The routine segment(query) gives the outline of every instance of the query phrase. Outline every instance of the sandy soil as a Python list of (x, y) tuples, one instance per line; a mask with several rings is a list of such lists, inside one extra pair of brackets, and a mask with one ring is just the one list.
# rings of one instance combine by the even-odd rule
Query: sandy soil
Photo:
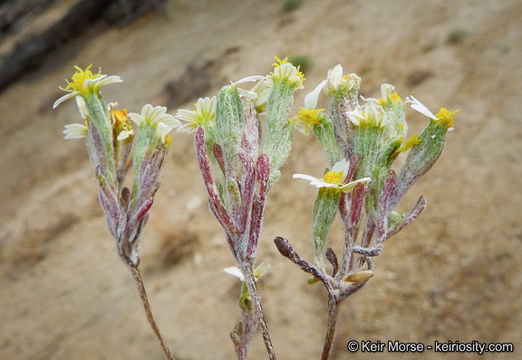
[[(394, 83), (402, 96), (413, 94), (434, 110), (441, 106), (461, 109), (443, 155), (429, 175), (411, 190), (400, 206), (409, 209), (420, 194), (427, 195), (428, 207), (420, 219), (390, 241), (376, 263), (376, 275), (367, 287), (343, 304), (333, 359), (373, 359), (372, 353), (348, 353), (345, 346), (349, 339), (397, 340), (430, 343), (437, 340), (514, 342), (517, 354), (486, 354), (485, 359), (512, 359), (520, 357), (522, 325), (521, 224), (522, 131), (520, 95), (522, 91), (522, 3), (516, 0), (492, 1), (306, 1), (293, 13), (283, 13), (281, 1), (171, 1), (170, 18), (152, 14), (123, 29), (110, 29), (86, 43), (81, 50), (62, 65), (18, 83), (0, 96), (0, 345), (0, 360), (70, 359), (162, 359), (162, 355), (148, 326), (130, 275), (117, 257), (98, 202), (90, 164), (82, 141), (62, 141), (62, 125), (79, 119), (72, 101), (52, 112), (51, 105), (75, 64), (101, 66), (105, 72), (122, 76), (126, 83), (105, 89), (105, 97), (137, 112), (144, 103), (166, 103), (165, 83), (180, 77), (188, 64), (214, 60), (212, 88), (199, 96), (211, 95), (228, 80), (269, 72), (273, 54), (310, 56), (315, 61), (304, 86), (311, 90), (337, 62), (363, 77), (363, 94), (376, 96), (381, 82)], [(234, 350), (227, 335), (240, 315), (236, 302), (240, 284), (221, 270), (234, 264), (220, 228), (207, 207), (202, 180), (196, 168), (191, 136), (176, 133), (143, 241), (142, 270), (159, 324), (178, 359), (234, 359)], [(291, 180), (292, 172), (320, 173), (326, 163), (315, 138), (296, 135), (293, 151), (283, 170), (282, 178), (270, 195), (258, 260), (271, 263), (274, 271), (264, 279), (260, 292), (279, 359), (318, 359), (326, 322), (326, 294), (320, 285), (307, 285), (306, 275), (277, 253), (272, 241), (275, 235), (286, 235), (303, 255), (311, 258), (310, 221), (314, 194), (308, 184)], [(473, 359), (475, 354), (385, 354), (382, 358)], [(267, 358), (259, 334), (251, 346), (251, 359)], [(420, 131), (427, 120), (411, 113), (411, 131)], [(330, 236), (334, 249), (340, 245), (341, 231), (338, 223)], [(466, 32), (461, 42), (451, 43), (446, 39), (458, 29)], [(224, 51), (235, 46), (240, 50), (226, 56)], [(303, 90), (297, 95), (296, 105), (302, 104)]]

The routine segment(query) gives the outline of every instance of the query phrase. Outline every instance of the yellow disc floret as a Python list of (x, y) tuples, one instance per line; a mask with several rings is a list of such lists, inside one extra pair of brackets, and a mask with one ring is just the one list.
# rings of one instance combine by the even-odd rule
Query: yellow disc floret
[(327, 183), (331, 184), (335, 184), (340, 185), (343, 178), (343, 172), (341, 171), (328, 171), (324, 176), (324, 181)]
[(299, 120), (308, 124), (312, 126), (314, 126), (320, 123), (321, 122), (321, 118), (319, 117), (319, 113), (324, 112), (324, 109), (308, 109), (300, 106), (300, 110), (297, 115), (298, 120)]
[(85, 80), (91, 79), (95, 79), (103, 75), (101, 73), (93, 74), (91, 70), (92, 64), (83, 70), (78, 66), (75, 65), (76, 72), (72, 76), (71, 81), (66, 80), (67, 86), (64, 90), (73, 92), (78, 91), (81, 95), (85, 95), (88, 91), (84, 86)]
[[(402, 100), (398, 94), (398, 93), (394, 91), (390, 95), (389, 93), (389, 98), (393, 103), (402, 102)], [(384, 107), (390, 102), (387, 101), (389, 100), (382, 97), (378, 99), (379, 104)]]
[(436, 115), (436, 116), (441, 123), (451, 128), (453, 127), (453, 116), (459, 112), (461, 111), (459, 110), (458, 110), (451, 112), (446, 108), (442, 107)]
[(288, 58), (286, 56), (284, 59), (280, 59), (277, 55), (274, 55), (276, 62), (271, 65), (275, 68), (279, 68), (278, 67), (285, 64), (289, 64)]

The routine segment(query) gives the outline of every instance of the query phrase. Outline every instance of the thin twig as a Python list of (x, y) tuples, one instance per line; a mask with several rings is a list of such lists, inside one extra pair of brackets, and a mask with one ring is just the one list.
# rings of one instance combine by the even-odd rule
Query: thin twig
[(333, 296), (329, 295), (328, 308), (329, 306), (328, 318), (327, 333), (326, 331), (325, 341), (322, 354), (321, 356), (321, 360), (328, 360), (334, 340), (335, 331), (336, 327), (336, 323), (338, 315), (338, 302)]
[(258, 320), (261, 327), (263, 337), (266, 349), (270, 360), (276, 360), (277, 358), (275, 352), (268, 329), (267, 325), (265, 320), (260, 297), (257, 287), (252, 267), (248, 264), (245, 268), (246, 282), (248, 290), (253, 302), (255, 311), (257, 312)]
[(132, 275), (136, 283), (138, 291), (140, 295), (147, 318), (155, 334), (161, 345), (163, 351), (166, 357), (170, 360), (175, 360), (171, 353), (167, 345), (166, 345), (153, 316), (144, 285), (141, 275), (140, 271), (137, 267), (129, 266)]

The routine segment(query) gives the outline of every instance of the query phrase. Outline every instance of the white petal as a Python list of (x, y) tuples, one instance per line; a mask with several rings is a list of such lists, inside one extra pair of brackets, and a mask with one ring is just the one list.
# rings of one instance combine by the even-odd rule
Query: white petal
[(362, 115), (360, 111), (360, 109), (358, 109), (354, 111), (347, 111), (346, 114), (351, 122), (356, 126), (359, 126), (361, 120), (364, 121), (364, 117)]
[(237, 85), (242, 83), (260, 81), (266, 78), (264, 77), (266, 76), (254, 75), (252, 76), (248, 76), (241, 79), (231, 84), (232, 85)]
[(138, 126), (144, 121), (144, 117), (141, 115), (137, 113), (129, 113), (128, 115), (131, 120)]
[(372, 181), (372, 179), (368, 177), (364, 178), (363, 178), (353, 181), (350, 182), (341, 186), (339, 190), (346, 191), (353, 189), (357, 184), (362, 183), (367, 183)]
[(121, 141), (129, 137), (134, 134), (134, 131), (132, 130), (125, 130), (121, 132), (120, 133), (117, 138), (118, 141)]
[(316, 178), (312, 176), (304, 174), (293, 174), (293, 176), (291, 176), (295, 179), (301, 179), (313, 182), (314, 181), (321, 181), (321, 179)]
[(77, 139), (84, 138), (88, 135), (88, 130), (86, 126), (82, 124), (76, 123), (72, 123), (74, 124), (66, 124), (64, 127), (63, 134), (65, 135), (64, 139)]
[(83, 86), (86, 88), (93, 87), (100, 88), (100, 87), (115, 83), (120, 83), (124, 81), (118, 76), (116, 75), (107, 76), (105, 74), (101, 76), (94, 79), (89, 79), (85, 80)]
[(53, 109), (54, 109), (60, 105), (62, 103), (77, 96), (79, 93), (78, 91), (74, 91), (63, 96), (56, 100), (53, 105)]
[(350, 166), (350, 162), (344, 158), (343, 159), (334, 164), (334, 165), (331, 170), (332, 171), (342, 172), (345, 176), (346, 175), (348, 171)]
[(160, 122), (157, 126), (156, 129), (156, 133), (161, 139), (162, 143), (165, 143), (165, 137), (172, 129), (172, 127), (170, 127), (164, 123)]
[(253, 272), (254, 274), (255, 279), (258, 280), (269, 272), (271, 271), (271, 265), (269, 264), (262, 263), (256, 267), (255, 268)]
[(81, 96), (76, 96), (75, 98), (78, 109), (81, 115), (84, 120), (87, 119), (88, 115), (88, 112), (85, 101), (84, 100)]
[(381, 83), (381, 96), (386, 102), (390, 96), (391, 98), (391, 94), (394, 90), (396, 88), (392, 85), (387, 83), (383, 83), (382, 85)]
[(258, 96), (258, 94), (256, 92), (247, 90), (240, 88), (238, 88), (238, 92), (242, 95), (252, 100), (255, 100)]
[(244, 276), (240, 269), (237, 267), (228, 267), (223, 270), (228, 274), (234, 276), (240, 279), (240, 281), (244, 282)]
[(193, 133), (197, 129), (198, 125), (193, 123), (186, 123), (181, 126), (177, 128), (177, 131), (183, 133)]
[(411, 96), (406, 99), (411, 102), (411, 108), (412, 108), (417, 111), (429, 118), (434, 120), (438, 120), (438, 119), (429, 109), (413, 96)]
[(304, 99), (304, 107), (308, 109), (315, 109), (317, 105), (319, 96), (321, 91), (325, 85), (327, 80), (323, 80), (318, 84), (314, 90), (306, 95)]
[(197, 112), (183, 109), (179, 109), (176, 114), (175, 117), (179, 120), (187, 122), (195, 123), (198, 122), (199, 118), (196, 113)]

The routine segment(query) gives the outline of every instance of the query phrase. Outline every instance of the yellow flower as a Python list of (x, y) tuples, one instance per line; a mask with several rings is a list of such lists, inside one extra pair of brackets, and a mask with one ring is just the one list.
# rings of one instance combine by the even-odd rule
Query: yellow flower
[(326, 82), (325, 90), (327, 94), (341, 90), (349, 92), (355, 90), (359, 90), (361, 78), (354, 73), (343, 75), (343, 67), (339, 64), (333, 68), (328, 71)]
[(129, 118), (128, 114), (127, 109), (120, 110), (116, 109), (117, 104), (110, 104), (109, 106), (110, 112), (110, 116), (113, 129), (113, 136), (119, 141), (126, 139), (133, 136), (134, 132), (130, 124)]
[(181, 121), (182, 125), (178, 127), (177, 131), (187, 133), (191, 133), (195, 131), (201, 125), (205, 126), (209, 122), (214, 122), (216, 115), (216, 105), (217, 101), (215, 95), (211, 98), (200, 98), (195, 105), (195, 110), (191, 110), (179, 109), (175, 115), (175, 119)]
[(394, 91), (395, 87), (393, 85), (385, 83), (381, 85), (381, 96), (378, 100), (379, 104), (384, 107), (391, 101), (392, 103), (403, 102), (397, 92)]
[(53, 109), (60, 105), (64, 101), (80, 96), (85, 97), (92, 93), (98, 93), (100, 87), (115, 83), (120, 83), (123, 81), (119, 76), (113, 75), (109, 76), (99, 73), (95, 74), (94, 75), (90, 69), (92, 65), (90, 65), (83, 70), (79, 67), (75, 66), (76, 71), (72, 76), (70, 81), (66, 80), (67, 84), (67, 88), (59, 88), (69, 93), (56, 100), (53, 105)]
[(446, 108), (442, 107), (435, 116), (429, 109), (413, 96), (407, 97), (407, 101), (411, 103), (411, 107), (422, 114), (435, 121), (441, 123), (449, 128), (449, 130), (453, 130), (453, 116), (461, 111), (458, 110), (451, 112)]
[(362, 183), (367, 183), (371, 181), (369, 177), (360, 179), (348, 183), (344, 183), (349, 170), (350, 163), (345, 158), (333, 165), (331, 170), (327, 172), (322, 179), (316, 178), (312, 176), (304, 174), (294, 174), (292, 178), (298, 179), (302, 179), (310, 181), (310, 184), (318, 188), (326, 188), (335, 191), (345, 192), (350, 190), (354, 188), (357, 184)]
[(383, 128), (386, 124), (385, 113), (383, 107), (375, 102), (374, 99), (367, 99), (367, 102), (363, 105), (354, 109), (356, 110), (345, 112), (354, 126), (371, 126), (379, 128)]
[(319, 114), (325, 110), (323, 109), (316, 109), (317, 104), (320, 93), (326, 83), (326, 80), (323, 80), (317, 85), (315, 89), (306, 95), (304, 101), (304, 107), (300, 107), (300, 110), (296, 116), (291, 120), (293, 124), (298, 130), (306, 135), (310, 134), (309, 133), (309, 127), (317, 125), (321, 122), (321, 118)]
[(303, 74), (300, 70), (299, 65), (297, 68), (292, 64), (288, 62), (288, 58), (281, 59), (274, 55), (276, 62), (273, 64), (274, 68), (273, 72), (269, 76), (272, 81), (285, 82), (291, 85), (295, 85), (295, 89), (302, 89), (305, 78)]

